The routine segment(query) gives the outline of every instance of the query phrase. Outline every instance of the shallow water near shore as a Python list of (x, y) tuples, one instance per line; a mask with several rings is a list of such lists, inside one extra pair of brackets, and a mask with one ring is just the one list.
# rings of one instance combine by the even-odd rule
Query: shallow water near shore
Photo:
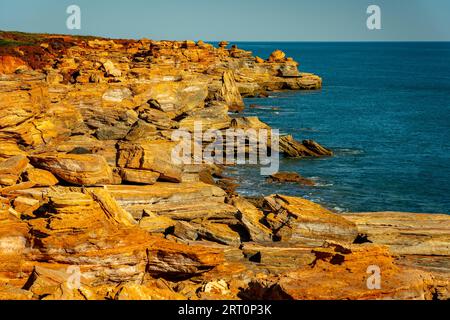
[(259, 168), (246, 166), (230, 169), (230, 175), (237, 177), (240, 187), (238, 191), (246, 195), (255, 196), (279, 193), (305, 197), (340, 212), (395, 211), (438, 213), (450, 213), (450, 43), (241, 43), (238, 46), (266, 59), (274, 49), (282, 49), (289, 56), (300, 62), (300, 71), (316, 73), (324, 78), (323, 90), (315, 92), (291, 92), (275, 93), (266, 99), (246, 99), (247, 106), (254, 104), (265, 107), (260, 109), (246, 107), (245, 115), (258, 117), (283, 133), (291, 133), (298, 140), (313, 139), (335, 151), (335, 157), (309, 160), (282, 159), (280, 171), (293, 171), (317, 181), (317, 187), (305, 187), (294, 184), (268, 184), (260, 174)]

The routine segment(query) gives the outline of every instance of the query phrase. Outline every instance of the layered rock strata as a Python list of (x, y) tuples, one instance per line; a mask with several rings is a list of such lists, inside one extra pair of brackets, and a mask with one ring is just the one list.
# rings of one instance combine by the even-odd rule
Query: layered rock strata
[[(116, 299), (354, 299), (449, 299), (448, 271), (450, 218), (446, 215), (370, 214), (339, 215), (308, 200), (280, 195), (271, 195), (257, 201), (246, 199), (230, 190), (232, 183), (223, 178), (221, 163), (173, 164), (172, 153), (178, 144), (171, 139), (173, 131), (182, 128), (193, 133), (196, 122), (201, 122), (203, 131), (210, 129), (271, 129), (256, 118), (246, 118), (230, 114), (244, 109), (243, 96), (266, 96), (269, 91), (319, 89), (323, 83), (320, 77), (298, 71), (298, 63), (276, 50), (266, 61), (223, 41), (218, 48), (203, 42), (182, 41), (118, 40), (91, 38), (0, 33), (10, 45), (0, 48), (0, 299)], [(332, 156), (332, 151), (310, 140), (299, 142), (288, 136), (281, 138), (279, 152), (290, 157)], [(368, 267), (376, 265), (382, 270), (381, 290), (367, 287)], [(290, 180), (279, 173), (271, 179)], [(304, 182), (299, 175), (290, 181)]]

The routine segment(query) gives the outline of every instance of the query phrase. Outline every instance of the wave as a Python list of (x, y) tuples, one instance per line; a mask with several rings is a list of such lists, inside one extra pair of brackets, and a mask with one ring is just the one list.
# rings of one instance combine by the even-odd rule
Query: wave
[(315, 184), (314, 188), (315, 187), (330, 187), (334, 186), (334, 184), (329, 182), (323, 181), (322, 178), (313, 176), (314, 177), (309, 177), (309, 179), (313, 180)]
[(333, 148), (334, 152), (336, 155), (345, 156), (352, 156), (363, 155), (366, 153), (365, 151), (360, 149), (344, 148)]

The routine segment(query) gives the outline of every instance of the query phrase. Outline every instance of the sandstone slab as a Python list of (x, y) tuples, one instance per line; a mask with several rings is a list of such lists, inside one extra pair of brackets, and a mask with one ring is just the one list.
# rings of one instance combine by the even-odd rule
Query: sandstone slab
[(103, 157), (96, 155), (57, 154), (50, 154), (48, 155), (40, 155), (30, 156), (30, 159), (34, 166), (49, 171), (61, 179), (69, 183), (77, 185), (91, 185), (110, 184), (115, 182), (112, 174), (112, 170)]

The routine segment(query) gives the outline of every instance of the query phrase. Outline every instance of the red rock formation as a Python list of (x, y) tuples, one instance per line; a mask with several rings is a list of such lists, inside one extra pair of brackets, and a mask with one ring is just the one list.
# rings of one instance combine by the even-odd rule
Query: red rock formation
[[(0, 299), (199, 299), (280, 298), (309, 299), (448, 298), (448, 265), (442, 262), (448, 257), (448, 216), (439, 217), (440, 227), (414, 224), (412, 233), (403, 217), (382, 227), (376, 222), (390, 220), (377, 214), (344, 217), (304, 199), (274, 194), (258, 202), (244, 199), (231, 190), (223, 191), (227, 179), (217, 183), (222, 168), (214, 164), (175, 165), (171, 160), (171, 153), (176, 144), (170, 140), (173, 131), (180, 128), (193, 131), (195, 121), (202, 121), (203, 129), (271, 129), (257, 118), (231, 118), (227, 112), (244, 108), (242, 97), (264, 95), (269, 90), (302, 90), (319, 89), (323, 83), (319, 76), (298, 72), (298, 64), (278, 50), (266, 61), (225, 42), (218, 48), (200, 41), (114, 40), (78, 37), (0, 33), (0, 38), (8, 44), (0, 49)], [(297, 142), (285, 136), (278, 151), (292, 157), (331, 156), (332, 152), (312, 141)], [(369, 291), (363, 286), (368, 263), (380, 266), (386, 281), (381, 291)], [(359, 244), (365, 240), (389, 246), (392, 252), (403, 255), (396, 260), (384, 246)], [(428, 235), (427, 241), (418, 245), (415, 232)], [(430, 254), (440, 254), (437, 261)]]

